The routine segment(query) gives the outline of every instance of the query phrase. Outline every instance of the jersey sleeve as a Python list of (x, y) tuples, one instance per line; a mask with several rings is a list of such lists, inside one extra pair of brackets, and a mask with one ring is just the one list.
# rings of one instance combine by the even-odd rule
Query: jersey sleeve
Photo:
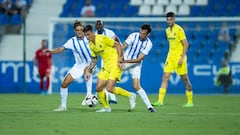
[(152, 48), (152, 42), (148, 39), (150, 41), (148, 41), (146, 46), (141, 50), (141, 53), (145, 55), (148, 55), (150, 51)]
[(181, 41), (187, 38), (186, 37), (184, 30), (183, 29), (183, 28), (180, 27), (178, 33), (179, 31), (179, 40)]
[(137, 34), (133, 33), (129, 35), (125, 41), (125, 42), (127, 45), (131, 45), (134, 41), (136, 37), (136, 35)]
[(73, 42), (74, 38), (70, 38), (67, 42), (64, 43), (63, 47), (66, 49), (72, 49), (73, 45), (74, 40)]

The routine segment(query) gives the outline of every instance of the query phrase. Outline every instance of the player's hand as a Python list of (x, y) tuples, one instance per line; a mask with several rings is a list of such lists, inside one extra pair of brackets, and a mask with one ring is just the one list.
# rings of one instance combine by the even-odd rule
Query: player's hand
[(124, 59), (123, 58), (119, 58), (118, 63), (119, 68), (122, 69), (123, 69), (124, 65)]
[(183, 63), (184, 59), (184, 57), (180, 57), (179, 62), (178, 60), (178, 64), (180, 67)]

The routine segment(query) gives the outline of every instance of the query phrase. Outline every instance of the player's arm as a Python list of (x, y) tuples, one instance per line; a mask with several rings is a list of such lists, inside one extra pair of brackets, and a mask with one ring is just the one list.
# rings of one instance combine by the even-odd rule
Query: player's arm
[(88, 72), (91, 73), (93, 72), (93, 70), (97, 63), (98, 59), (98, 57), (92, 57), (92, 59), (90, 65), (88, 67)]
[(63, 52), (65, 49), (63, 46), (61, 47), (50, 50), (51, 49), (48, 49), (44, 52), (49, 52), (55, 54)]
[(92, 57), (92, 59), (90, 65), (85, 68), (84, 71), (84, 77), (86, 81), (89, 79), (90, 75), (93, 71), (94, 67), (96, 66), (98, 59), (97, 55), (96, 57)]
[(137, 59), (128, 60), (124, 60), (124, 63), (139, 63), (144, 59), (145, 55), (144, 54), (140, 54)]
[(181, 40), (182, 46), (183, 44), (183, 49), (180, 60), (179, 60), (178, 64), (181, 65), (182, 64), (187, 51), (189, 45), (186, 39), (182, 39), (184, 40)]
[(186, 54), (187, 50), (189, 46), (188, 41), (185, 39), (184, 38), (181, 42), (183, 46), (183, 51), (181, 55), (182, 56), (184, 57)]
[(123, 59), (124, 61), (123, 54), (123, 50), (120, 44), (121, 43), (119, 43), (115, 41), (114, 44), (115, 47), (117, 51), (118, 55), (118, 64), (120, 68), (123, 68)]

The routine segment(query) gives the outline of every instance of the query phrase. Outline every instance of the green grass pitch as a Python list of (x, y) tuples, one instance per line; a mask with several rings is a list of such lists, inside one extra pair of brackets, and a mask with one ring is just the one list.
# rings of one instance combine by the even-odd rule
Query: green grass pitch
[[(95, 111), (101, 108), (100, 104), (93, 108), (89, 108), (81, 105), (81, 102), (84, 96), (83, 94), (69, 94), (68, 99), (68, 110), (65, 112), (55, 112), (52, 110), (60, 104), (60, 98), (58, 94), (43, 96), (35, 94), (0, 94), (0, 135), (240, 135), (240, 95), (194, 95), (194, 100), (195, 106), (192, 108), (184, 108), (180, 107), (185, 103), (185, 95), (175, 95), (167, 94), (165, 100), (165, 105), (162, 107), (155, 107), (157, 113), (149, 113), (138, 95), (137, 100), (137, 106), (132, 112), (128, 112), (129, 104), (128, 99), (123, 97), (118, 96), (118, 105), (111, 105), (112, 111), (111, 113), (96, 113)], [(149, 97), (152, 102), (157, 99), (157, 95), (149, 95)]]

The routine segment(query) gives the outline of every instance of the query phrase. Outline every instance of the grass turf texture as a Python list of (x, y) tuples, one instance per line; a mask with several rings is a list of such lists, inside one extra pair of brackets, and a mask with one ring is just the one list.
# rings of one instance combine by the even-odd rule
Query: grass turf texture
[[(118, 97), (118, 105), (111, 105), (112, 111), (111, 113), (96, 113), (95, 111), (101, 108), (100, 104), (93, 108), (89, 108), (85, 106), (81, 106), (82, 99), (85, 97), (81, 94), (69, 94), (68, 101), (68, 110), (65, 112), (55, 112), (51, 110), (59, 106), (60, 98), (58, 94), (43, 96), (31, 94), (0, 94), (0, 135), (78, 135), (155, 135), (159, 134), (164, 135), (216, 135), (235, 135), (240, 134), (240, 106), (239, 108), (240, 99), (240, 95), (194, 95), (194, 100), (195, 106), (192, 108), (184, 108), (180, 107), (185, 103), (185, 95), (167, 95), (165, 99), (165, 105), (162, 107), (155, 107), (157, 113), (149, 113), (138, 95), (137, 100), (137, 107), (132, 111), (128, 113), (129, 104), (128, 99), (123, 97)], [(157, 95), (149, 95), (151, 101), (156, 101)]]

